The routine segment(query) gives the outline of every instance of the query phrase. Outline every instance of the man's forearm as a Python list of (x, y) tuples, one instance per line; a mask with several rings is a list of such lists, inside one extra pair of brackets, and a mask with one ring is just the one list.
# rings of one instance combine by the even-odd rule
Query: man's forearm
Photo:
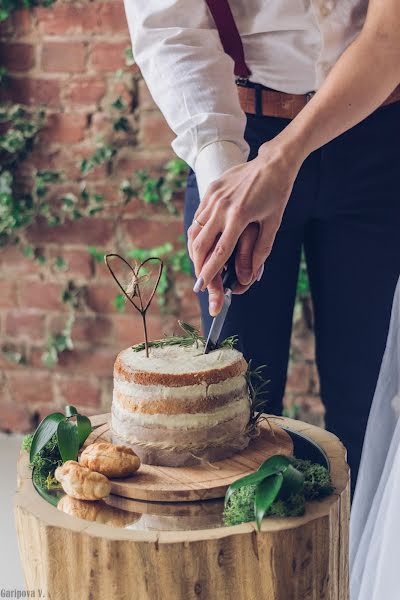
[(278, 146), (286, 151), (296, 162), (304, 160), (311, 152), (332, 140), (361, 121), (378, 108), (400, 82), (400, 31), (397, 31), (397, 36), (385, 35), (377, 28), (366, 28), (342, 55), (319, 90), (309, 103), (275, 140)]

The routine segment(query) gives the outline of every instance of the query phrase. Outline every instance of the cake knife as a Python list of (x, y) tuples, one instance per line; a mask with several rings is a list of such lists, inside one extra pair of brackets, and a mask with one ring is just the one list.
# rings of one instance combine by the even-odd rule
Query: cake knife
[(224, 302), (221, 310), (213, 320), (209, 332), (204, 350), (204, 354), (206, 354), (213, 350), (217, 347), (219, 339), (232, 299), (232, 291), (237, 282), (235, 263), (236, 248), (228, 261), (225, 272), (223, 276)]

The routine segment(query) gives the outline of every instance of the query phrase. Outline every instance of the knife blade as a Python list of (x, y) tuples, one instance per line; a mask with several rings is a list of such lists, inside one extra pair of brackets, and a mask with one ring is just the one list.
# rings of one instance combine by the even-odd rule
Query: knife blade
[(223, 276), (224, 300), (223, 307), (216, 317), (213, 320), (209, 332), (204, 350), (204, 355), (215, 349), (218, 345), (219, 338), (232, 300), (232, 291), (237, 281), (235, 263), (236, 247), (226, 266), (226, 270)]

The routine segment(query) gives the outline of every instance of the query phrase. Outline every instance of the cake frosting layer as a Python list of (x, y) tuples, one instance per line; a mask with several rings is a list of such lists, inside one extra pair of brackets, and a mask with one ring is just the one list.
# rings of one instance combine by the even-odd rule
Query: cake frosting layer
[(165, 346), (160, 348), (150, 347), (150, 356), (146, 357), (145, 350), (135, 352), (130, 348), (123, 351), (118, 355), (114, 367), (114, 377), (138, 384), (147, 385), (164, 385), (170, 387), (178, 387), (192, 385), (200, 383), (213, 384), (244, 374), (247, 368), (247, 364), (241, 353), (231, 348), (222, 348), (207, 354), (203, 354), (203, 347), (200, 343), (198, 347)]
[(188, 347), (176, 346), (150, 347), (150, 356), (146, 358), (145, 351), (136, 352), (130, 348), (121, 352), (117, 358), (114, 369), (114, 387), (111, 420), (113, 439), (130, 445), (145, 463), (173, 466), (195, 464), (203, 460), (212, 461), (227, 457), (248, 445), (247, 428), (250, 416), (250, 403), (246, 376), (247, 364), (241, 353), (231, 348), (221, 348), (204, 356), (202, 345)]
[(114, 400), (128, 411), (152, 414), (163, 413), (168, 414), (191, 413), (199, 413), (229, 404), (234, 400), (247, 396), (247, 384), (245, 376), (241, 375), (215, 384), (200, 383), (190, 386), (172, 387), (135, 384), (119, 378), (114, 379)]

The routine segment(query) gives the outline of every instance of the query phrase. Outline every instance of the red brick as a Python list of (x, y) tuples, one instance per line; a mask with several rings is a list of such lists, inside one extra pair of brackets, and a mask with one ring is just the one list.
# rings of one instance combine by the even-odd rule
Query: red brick
[(19, 36), (25, 35), (30, 32), (32, 24), (31, 13), (31, 9), (22, 9), (13, 11), (10, 17), (4, 21), (0, 23), (0, 37), (6, 37), (10, 35)]
[(99, 2), (97, 3), (88, 3), (80, 6), (69, 4), (57, 4), (49, 10), (46, 8), (36, 8), (35, 13), (39, 26), (39, 30), (44, 33), (56, 35), (77, 34), (85, 32), (92, 34), (100, 33), (102, 34), (123, 32), (127, 30), (127, 26), (123, 3), (121, 2)]
[(141, 113), (140, 122), (140, 142), (145, 147), (166, 147), (170, 145), (175, 136), (162, 115), (156, 111)]
[(43, 71), (48, 72), (59, 72), (72, 73), (83, 72), (85, 69), (86, 53), (86, 47), (84, 42), (47, 42), (42, 45), (41, 64)]
[(0, 256), (1, 273), (12, 277), (25, 275), (36, 276), (40, 271), (40, 267), (37, 262), (36, 262), (30, 258), (24, 256), (21, 251), (17, 246), (7, 246), (1, 249)]
[(30, 369), (25, 369), (24, 371), (12, 372), (7, 374), (8, 385), (11, 397), (17, 404), (29, 405), (37, 403), (49, 403), (53, 400), (52, 385), (52, 379), (50, 373), (44, 372), (36, 372)]
[(85, 114), (77, 113), (56, 113), (48, 116), (46, 126), (40, 134), (40, 138), (43, 143), (49, 143), (56, 142), (68, 144), (78, 142), (84, 139), (87, 126), (87, 117)]
[(57, 370), (69, 370), (75, 374), (102, 376), (110, 376), (113, 371), (113, 367), (117, 353), (116, 351), (107, 349), (94, 347), (89, 350), (75, 350), (64, 352), (59, 356), (59, 362), (57, 366)]
[(3, 66), (12, 71), (26, 71), (32, 68), (35, 62), (35, 49), (32, 44), (22, 43), (0, 43), (0, 56), (2, 56), (2, 66)]
[(94, 271), (93, 260), (91, 256), (87, 250), (66, 250), (62, 249), (60, 253), (55, 253), (55, 256), (59, 254), (63, 257), (67, 264), (67, 270), (68, 276), (73, 276), (74, 278), (83, 279), (86, 281), (92, 277)]
[(292, 362), (289, 367), (286, 387), (287, 391), (306, 392), (310, 390), (311, 384), (310, 380), (311, 376), (310, 365), (303, 363), (299, 362), (299, 363)]
[(139, 108), (142, 110), (156, 110), (157, 106), (154, 101), (152, 97), (145, 81), (142, 78), (139, 82)]
[(59, 81), (40, 78), (36, 79), (9, 77), (6, 84), (1, 86), (0, 100), (6, 100), (27, 105), (39, 105), (43, 104), (49, 107), (55, 108), (60, 106), (60, 85)]
[(52, 242), (62, 244), (82, 244), (82, 242), (89, 245), (100, 245), (103, 249), (112, 239), (114, 230), (114, 226), (112, 222), (104, 219), (85, 217), (74, 221), (72, 221), (56, 227), (49, 227), (44, 220), (39, 220), (28, 230), (27, 235), (28, 239), (33, 243), (47, 243)]
[(16, 288), (15, 281), (1, 280), (0, 283), (0, 308), (12, 308), (16, 306)]
[(100, 390), (98, 384), (85, 378), (78, 378), (66, 376), (58, 376), (56, 380), (56, 386), (58, 390), (60, 399), (63, 404), (71, 404), (79, 409), (81, 409), (87, 406), (96, 407), (100, 406)]
[(102, 42), (94, 43), (91, 52), (91, 64), (94, 69), (99, 72), (111, 72), (126, 67), (125, 60), (125, 49), (130, 46), (128, 39), (125, 41), (112, 43)]
[(153, 219), (147, 219), (137, 218), (126, 220), (123, 224), (124, 230), (129, 237), (134, 247), (143, 248), (150, 248), (156, 245), (161, 245), (167, 242), (174, 243), (179, 236), (183, 234), (183, 226), (181, 221), (177, 219), (160, 221)]
[(117, 287), (113, 282), (109, 274), (108, 281), (104, 283), (96, 283), (89, 286), (87, 290), (86, 302), (88, 307), (95, 312), (102, 313), (117, 312), (112, 303), (119, 292)]
[(179, 319), (184, 321), (192, 323), (199, 320), (200, 314), (199, 304), (198, 299), (192, 289), (188, 287), (183, 289), (179, 291), (178, 297), (180, 302), (179, 311)]
[[(127, 309), (126, 315), (115, 315), (112, 319), (115, 333), (115, 342), (118, 348), (126, 347), (144, 342), (144, 333), (142, 320), (139, 314), (135, 314)], [(171, 322), (175, 321), (175, 317), (163, 315), (155, 315), (150, 307), (147, 317), (148, 336), (150, 340), (159, 339), (163, 338), (165, 333), (170, 334), (173, 326)]]
[(104, 79), (93, 77), (85, 77), (71, 82), (65, 92), (65, 101), (71, 104), (78, 105), (90, 105), (99, 103), (106, 92), (106, 84)]
[(74, 343), (81, 342), (86, 342), (88, 345), (92, 345), (96, 343), (109, 343), (112, 335), (112, 321), (108, 318), (97, 315), (95, 316), (81, 316), (77, 317), (73, 325), (72, 336)]
[(32, 411), (26, 408), (20, 406), (16, 406), (13, 402), (4, 402), (0, 401), (0, 431), (26, 433), (31, 432), (34, 428), (32, 417)]
[(7, 335), (13, 338), (25, 338), (28, 340), (42, 340), (45, 335), (45, 315), (29, 310), (15, 310), (9, 311), (6, 315), (5, 324), (5, 331)]
[(313, 332), (307, 328), (302, 320), (298, 321), (293, 328), (292, 341), (293, 358), (296, 360), (300, 359), (303, 360), (309, 360), (313, 361), (315, 358), (315, 341)]
[(62, 286), (61, 284), (43, 281), (34, 281), (30, 282), (20, 281), (18, 285), (19, 306), (26, 308), (36, 308), (46, 310), (58, 310), (63, 309), (63, 304), (61, 300)]
[[(170, 153), (156, 153), (152, 152), (147, 153), (134, 147), (124, 146), (119, 152), (115, 162), (115, 171), (119, 176), (130, 177), (138, 170), (146, 170), (155, 176), (160, 175), (163, 171), (162, 167), (171, 157)], [(156, 207), (157, 212), (160, 210)]]

